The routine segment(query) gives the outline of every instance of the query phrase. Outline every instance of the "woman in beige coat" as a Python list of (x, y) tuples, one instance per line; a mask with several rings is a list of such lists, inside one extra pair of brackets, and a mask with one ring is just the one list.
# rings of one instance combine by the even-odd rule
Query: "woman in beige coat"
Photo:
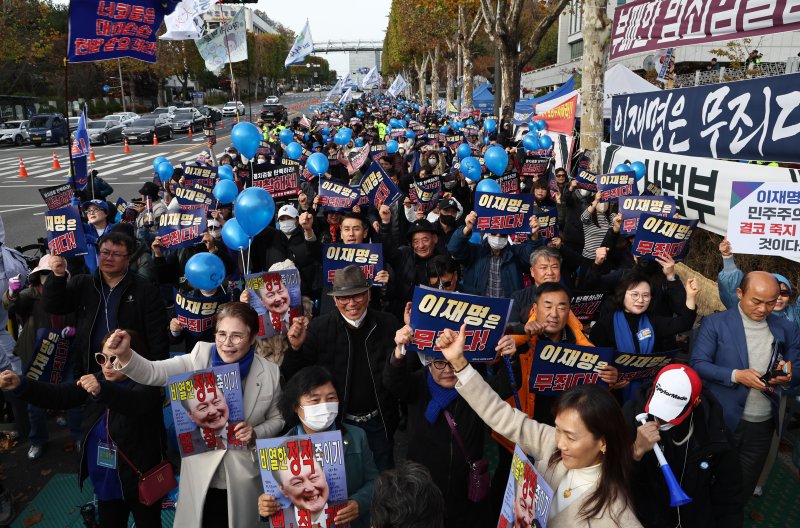
[(593, 384), (576, 386), (563, 394), (553, 405), (556, 427), (538, 423), (510, 406), (499, 397), (464, 358), (465, 326), (458, 333), (446, 329), (436, 343), (451, 364), (459, 380), (456, 385), (458, 392), (491, 428), (519, 445), (523, 451), (536, 459), (536, 468), (555, 491), (547, 528), (634, 528), (642, 526), (633, 512), (627, 482), (632, 465), (632, 451), (633, 441), (618, 404), (606, 389)]
[[(130, 337), (123, 331), (118, 331), (107, 342), (103, 352), (117, 357), (113, 367), (138, 383), (156, 386), (165, 386), (169, 376), (209, 368), (220, 365), (238, 363), (243, 381), (243, 399), (245, 420), (234, 428), (236, 439), (254, 448), (256, 438), (270, 438), (280, 433), (284, 423), (277, 406), (280, 393), (278, 366), (254, 354), (254, 345), (259, 326), (258, 314), (245, 303), (231, 302), (222, 306), (217, 314), (215, 344), (198, 342), (191, 353), (160, 361), (148, 361), (130, 349)], [(214, 527), (251, 528), (260, 524), (256, 506), (262, 487), (254, 449), (232, 450), (211, 450), (182, 459), (178, 502), (174, 526), (178, 528)]]

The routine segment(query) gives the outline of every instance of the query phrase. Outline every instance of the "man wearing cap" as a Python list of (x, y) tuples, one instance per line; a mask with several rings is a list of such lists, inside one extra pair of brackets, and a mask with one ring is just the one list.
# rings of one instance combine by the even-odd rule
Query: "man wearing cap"
[(87, 243), (87, 253), (84, 257), (84, 261), (91, 274), (97, 269), (98, 262), (97, 255), (97, 241), (109, 231), (110, 227), (110, 208), (108, 202), (99, 199), (95, 199), (83, 203), (82, 207), (86, 215), (87, 221), (83, 226), (85, 236)]
[(774, 432), (781, 430), (781, 418), (777, 408), (785, 385), (793, 381), (789, 363), (796, 363), (800, 349), (800, 336), (795, 325), (772, 313), (780, 292), (778, 281), (768, 272), (756, 271), (746, 274), (737, 291), (739, 302), (735, 308), (712, 314), (704, 318), (694, 341), (690, 363), (722, 405), (726, 424), (733, 433), (735, 446), (738, 450), (742, 472), (744, 498), (752, 495), (762, 468), (767, 457)]
[(439, 231), (438, 235), (446, 247), (458, 227), (459, 220), (463, 213), (463, 208), (459, 202), (454, 198), (445, 198), (439, 201), (438, 208), (438, 215), (433, 212), (429, 213), (428, 220), (435, 224)]
[(142, 187), (138, 191), (141, 197), (141, 203), (135, 203), (134, 206), (138, 213), (136, 220), (137, 234), (137, 238), (141, 239), (148, 247), (151, 243), (157, 234), (160, 216), (167, 212), (167, 206), (161, 199), (159, 193), (161, 189), (157, 185), (152, 182), (145, 182)]
[(303, 317), (295, 318), (287, 334), (290, 346), (280, 370), (287, 379), (303, 367), (317, 365), (327, 368), (332, 373), (337, 391), (341, 398), (340, 411), (345, 420), (364, 429), (378, 469), (382, 471), (393, 467), (393, 436), (398, 420), (398, 403), (383, 385), (382, 376), (385, 364), (394, 348), (394, 334), (401, 326), (398, 320), (390, 314), (369, 308), (371, 286), (359, 266), (351, 265), (335, 272), (332, 290), (328, 294), (334, 298), (336, 309), (313, 319), (310, 323)]
[[(742, 526), (744, 499), (738, 453), (734, 447), (731, 433), (725, 425), (722, 407), (712, 393), (703, 387), (699, 375), (687, 365), (673, 364), (661, 369), (652, 382), (641, 387), (635, 398), (625, 404), (624, 413), (629, 424), (636, 434), (634, 449), (634, 469), (631, 485), (635, 507), (640, 521), (647, 527), (663, 528), (681, 526), (685, 528), (728, 527)], [(652, 449), (658, 443), (680, 487), (693, 501), (676, 509), (670, 505), (671, 494)], [(641, 424), (636, 418), (642, 413), (648, 414), (647, 423)]]

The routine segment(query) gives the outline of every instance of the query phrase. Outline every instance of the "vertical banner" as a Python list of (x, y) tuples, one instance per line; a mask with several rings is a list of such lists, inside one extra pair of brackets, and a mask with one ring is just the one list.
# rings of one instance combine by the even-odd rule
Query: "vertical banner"
[(72, 338), (62, 338), (61, 330), (53, 328), (38, 328), (36, 332), (36, 343), (33, 350), (34, 355), (25, 373), (25, 378), (36, 381), (53, 384), (61, 383), (69, 355)]
[(245, 282), (249, 297), (249, 304), (259, 315), (260, 326), (258, 336), (260, 338), (268, 338), (281, 334), (286, 334), (294, 318), (304, 315), (300, 287), (300, 277), (297, 269), (250, 274), (245, 277)]
[(764, 183), (732, 181), (731, 198), (727, 236), (735, 252), (745, 254), (786, 256), (797, 259), (800, 255), (800, 241), (797, 236), (800, 223), (800, 183), (790, 183), (766, 182)]
[(652, 260), (659, 257), (670, 256), (677, 262), (685, 258), (689, 249), (689, 241), (698, 221), (679, 218), (664, 218), (649, 214), (641, 214), (632, 249), (633, 255), (638, 257)]
[(335, 271), (351, 265), (358, 265), (362, 270), (367, 280), (371, 281), (373, 285), (382, 286), (382, 284), (375, 281), (375, 275), (384, 269), (382, 249), (382, 244), (350, 244), (346, 245), (334, 244), (323, 244), (322, 264), (323, 268), (323, 279), (326, 285), (332, 286), (333, 282)]
[(79, 212), (77, 206), (69, 206), (64, 208), (46, 211), (44, 215), (48, 241), (49, 254), (70, 257), (87, 254), (87, 245)]
[(508, 195), (496, 193), (476, 192), (475, 197), (474, 210), (478, 216), (474, 227), (479, 231), (487, 231), (501, 234), (530, 233), (530, 220), (536, 213), (534, 209), (535, 197), (531, 194), (524, 194)]
[(559, 395), (574, 386), (593, 383), (605, 386), (604, 382), (599, 378), (599, 373), (602, 369), (610, 364), (614, 356), (614, 348), (571, 345), (542, 340), (537, 340), (530, 381), (530, 391), (538, 394)]
[(506, 487), (497, 528), (532, 527), (545, 528), (549, 518), (553, 500), (554, 491), (547, 481), (536, 469), (534, 465), (520, 447), (515, 446), (509, 477)]
[(209, 297), (202, 295), (193, 295), (173, 288), (175, 313), (175, 318), (185, 326), (187, 331), (196, 336), (200, 336), (204, 332), (213, 328), (215, 323), (216, 313), (220, 305), (230, 301), (230, 296), (224, 293)]

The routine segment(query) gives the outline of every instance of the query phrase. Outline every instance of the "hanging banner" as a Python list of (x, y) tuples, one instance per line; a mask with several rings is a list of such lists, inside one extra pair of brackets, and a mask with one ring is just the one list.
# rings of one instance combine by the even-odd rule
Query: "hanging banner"
[(224, 293), (209, 297), (202, 295), (193, 295), (173, 288), (175, 313), (175, 318), (186, 327), (184, 328), (193, 335), (198, 336), (207, 331), (213, 328), (215, 323), (216, 313), (220, 305), (230, 301), (230, 296)]
[(532, 117), (532, 121), (545, 121), (547, 131), (552, 132), (568, 135), (573, 135), (579, 95), (578, 94), (555, 107), (547, 110)]
[(127, 57), (152, 63), (156, 62), (157, 48), (156, 33), (164, 17), (164, 9), (160, 0), (130, 0), (124, 3), (100, 0), (71, 0), (69, 4), (69, 29), (68, 62), (72, 63), (85, 62), (93, 62)]
[(515, 446), (509, 477), (505, 490), (497, 528), (532, 527), (545, 528), (549, 519), (554, 493), (552, 488), (542, 475), (538, 472), (533, 464), (520, 447)]
[[(653, 151), (702, 157), (740, 160), (795, 161), (800, 150), (800, 135), (795, 110), (800, 102), (800, 73), (751, 79), (728, 83), (645, 93), (613, 96), (612, 104), (611, 143)], [(800, 18), (800, 3), (797, 12)]]
[(671, 363), (675, 356), (680, 351), (676, 350), (653, 354), (638, 354), (618, 353), (614, 359), (612, 364), (619, 372), (618, 382), (627, 381), (631, 381), (655, 376), (661, 368)]
[(800, 223), (800, 183), (763, 183), (734, 181), (732, 185), (731, 198), (727, 236), (735, 252), (741, 254), (787, 256), (795, 258), (800, 257), (800, 240), (797, 236)]
[(417, 210), (427, 213), (435, 209), (438, 203), (441, 192), (441, 179), (437, 176), (433, 176), (422, 180), (413, 182), (409, 189), (409, 196), (411, 203), (415, 206)]
[(161, 244), (164, 249), (175, 249), (190, 246), (196, 244), (201, 243), (203, 235), (207, 229), (207, 221), (205, 207), (198, 210), (176, 212), (166, 212), (159, 217), (159, 223), (158, 234)]
[(513, 301), (505, 298), (491, 298), (441, 290), (416, 285), (413, 295), (410, 325), (414, 330), (411, 343), (406, 349), (439, 359), (444, 358), (436, 345), (436, 340), (445, 327), (458, 332), (462, 324), (466, 324), (466, 340), (464, 354), (469, 362), (483, 362), (495, 360), (496, 354), (495, 347), (503, 335)]
[(44, 216), (48, 242), (49, 254), (70, 257), (87, 254), (87, 246), (83, 226), (77, 206), (69, 206), (60, 209), (45, 211)]
[(72, 185), (67, 183), (59, 185), (38, 189), (49, 210), (53, 210), (63, 208), (71, 205), (74, 192)]
[(366, 279), (371, 281), (373, 285), (380, 286), (384, 284), (375, 281), (375, 275), (384, 269), (383, 258), (383, 244), (350, 244), (346, 245), (332, 244), (323, 244), (322, 262), (323, 270), (323, 278), (326, 285), (332, 286), (334, 278), (335, 271), (351, 265), (358, 265), (364, 273)]
[(613, 348), (584, 346), (556, 343), (539, 339), (536, 345), (530, 380), (530, 391), (538, 394), (559, 395), (575, 385), (590, 384), (606, 385), (599, 377), (599, 372), (611, 362), (615, 353)]
[(250, 274), (245, 277), (245, 282), (249, 295), (249, 304), (259, 315), (259, 338), (268, 338), (281, 334), (286, 334), (292, 322), (295, 318), (303, 315), (302, 299), (300, 289), (300, 277), (297, 269)]
[(621, 197), (634, 195), (638, 195), (635, 175), (633, 171), (627, 171), (625, 172), (619, 172), (608, 174), (601, 174), (596, 176), (597, 182), (597, 186), (601, 202), (609, 202), (616, 201)]
[(61, 383), (69, 355), (72, 338), (62, 337), (62, 330), (53, 328), (37, 328), (36, 333), (36, 342), (33, 350), (34, 355), (25, 373), (25, 378), (46, 383), (56, 384)]
[(796, 30), (800, 28), (800, 7), (796, 0), (775, 0), (771, 2), (721, 2), (710, 0), (697, 0), (693, 2), (668, 2), (653, 0), (637, 0), (619, 6), (614, 10), (609, 59), (614, 60), (628, 55), (676, 46), (689, 46), (726, 40), (735, 40)]
[(206, 69), (212, 72), (219, 72), (227, 62), (232, 63), (247, 60), (247, 46), (245, 16), (245, 9), (241, 8), (233, 18), (195, 41), (199, 53), (205, 62)]
[(323, 180), (320, 185), (319, 199), (318, 206), (324, 207), (329, 211), (349, 212), (358, 201), (360, 197), (360, 193), (347, 185), (336, 183), (330, 180)]
[(663, 218), (659, 216), (648, 214), (641, 214), (632, 248), (633, 255), (642, 258), (653, 260), (659, 257), (670, 256), (677, 262), (685, 258), (689, 249), (689, 241), (698, 221), (680, 218)]
[(535, 213), (538, 220), (539, 227), (538, 232), (538, 239), (547, 242), (555, 238), (559, 237), (558, 218), (558, 212), (556, 206), (541, 206), (535, 208)]
[(494, 193), (476, 192), (475, 197), (474, 210), (478, 216), (475, 225), (475, 230), (501, 234), (530, 233), (531, 229), (530, 224), (531, 219), (536, 213), (534, 209), (535, 197), (531, 194), (523, 194), (509, 195)]
[(390, 206), (401, 197), (401, 193), (377, 161), (373, 161), (360, 183), (361, 192), (362, 196), (366, 196), (371, 204), (378, 208), (382, 205)]
[(595, 319), (605, 299), (607, 294), (602, 292), (575, 292), (571, 298), (570, 307), (571, 312), (584, 324), (587, 324)]
[(675, 197), (637, 196), (625, 196), (618, 199), (618, 208), (619, 212), (622, 216), (622, 221), (620, 233), (624, 235), (635, 235), (638, 226), (639, 218), (643, 213), (664, 217), (672, 217), (676, 214)]
[(267, 162), (253, 165), (252, 186), (262, 188), (266, 190), (276, 199), (296, 198), (299, 194), (299, 179), (300, 167), (296, 165), (275, 164)]

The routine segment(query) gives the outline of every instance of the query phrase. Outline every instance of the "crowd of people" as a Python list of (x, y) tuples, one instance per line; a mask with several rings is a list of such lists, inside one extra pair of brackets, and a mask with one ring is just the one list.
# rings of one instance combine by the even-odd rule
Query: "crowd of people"
[[(275, 201), (275, 218), (241, 250), (227, 247), (222, 232), (237, 213), (231, 204), (216, 204), (199, 243), (176, 250), (167, 249), (158, 235), (159, 217), (180, 210), (175, 190), (187, 184), (179, 166), (169, 180), (143, 181), (139, 200), (123, 214), (102, 195), (82, 202), (89, 253), (76, 259), (47, 254), (32, 271), (5, 245), (0, 263), (1, 323), (10, 315), (13, 331), (0, 330), (0, 384), (32, 461), (48, 450), (46, 409), (68, 409), (66, 417), (80, 452), (80, 483), (89, 478), (97, 498), (100, 527), (122, 527), (131, 514), (139, 528), (161, 526), (161, 501), (145, 503), (140, 484), (142, 475), (170, 460), (179, 475), (175, 527), (222, 526), (485, 527), (497, 525), (516, 444), (554, 491), (548, 527), (741, 527), (746, 503), (770, 472), (785, 412), (785, 392), (793, 382), (790, 366), (800, 353), (799, 312), (791, 282), (781, 275), (737, 269), (729, 242), (721, 243), (720, 294), (727, 310), (698, 319), (699, 281), (681, 279), (669, 254), (652, 260), (634, 258), (615, 204), (603, 202), (551, 159), (536, 175), (524, 169), (527, 160), (544, 156), (520, 146), (527, 127), (514, 128), (509, 116), (490, 129), (479, 115), (455, 120), (420, 102), (366, 95), (354, 103), (323, 105), (296, 123), (259, 123), (264, 139), (252, 162), (278, 164), (287, 159), (281, 133), (288, 128), (307, 153), (324, 152), (332, 163), (323, 175), (305, 171), (295, 197)], [(164, 389), (170, 376), (235, 363), (242, 375), (244, 419), (211, 450), (179, 459), (163, 417)], [(504, 336), (495, 345), (498, 362), (471, 364), (464, 357), (465, 327), (444, 330), (437, 338), (438, 356), (406, 354), (414, 332), (410, 319), (414, 289), (419, 286), (514, 301)], [(281, 516), (279, 498), (264, 493), (254, 440), (329, 431), (342, 431), (348, 502), (323, 524), (327, 490), (312, 479), (281, 481), (281, 491), (300, 509), (312, 511), (307, 521)], [(508, 153), (507, 174), (542, 207), (557, 208), (559, 236), (542, 240), (536, 217), (517, 236), (476, 230), (475, 185), (458, 170), (457, 146), (444, 141), (456, 133), (476, 157), (497, 144)], [(611, 347), (621, 354), (655, 354), (680, 349), (682, 358), (645, 380), (623, 381), (612, 365), (599, 371), (601, 383), (577, 385), (557, 397), (535, 394), (529, 383), (537, 368), (532, 352), (540, 341), (566, 345)], [(320, 181), (357, 185), (374, 158), (402, 194), (394, 203), (362, 204), (345, 211), (320, 205)], [(323, 244), (346, 245), (382, 244), (385, 265), (372, 281), (355, 264), (336, 270), (331, 286), (322, 279)], [(70, 347), (60, 384), (28, 375), (44, 330), (69, 339)], [(175, 292), (208, 299), (224, 295), (210, 327), (193, 333), (175, 313)], [(302, 307), (290, 311), (287, 289), (246, 290), (245, 274), (297, 269)], [(186, 279), (186, 262), (204, 252), (220, 257), (227, 277), (214, 289), (202, 289)], [(217, 160), (204, 150), (195, 166), (231, 165), (239, 190), (251, 187), (252, 164), (231, 147)], [(592, 321), (580, 321), (570, 308), (576, 290), (608, 294)], [(674, 508), (653, 447), (659, 446), (691, 502)], [(476, 494), (474, 472), (491, 453), (497, 453), (489, 490)], [(227, 412), (212, 405), (185, 409), (199, 422), (227, 424)], [(535, 526), (532, 500), (515, 500), (515, 527)], [(275, 334), (261, 338), (264, 322), (251, 306), (254, 297), (271, 312)], [(429, 207), (419, 198), (417, 184), (435, 176), (440, 184)], [(383, 145), (397, 140), (396, 150), (376, 148), (366, 159), (348, 155), (361, 148)], [(352, 140), (338, 145), (332, 129), (346, 125), (353, 130)], [(397, 450), (397, 431), (404, 433), (407, 449)], [(223, 449), (230, 443), (251, 449)]]

